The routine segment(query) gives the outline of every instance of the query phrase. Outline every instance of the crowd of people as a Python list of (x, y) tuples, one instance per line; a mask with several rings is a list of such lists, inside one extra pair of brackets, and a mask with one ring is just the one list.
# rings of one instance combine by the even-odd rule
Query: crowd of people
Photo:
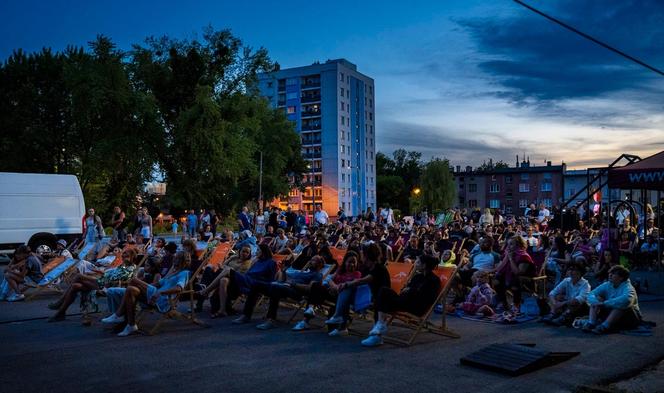
[[(219, 217), (212, 209), (199, 214), (189, 210), (182, 239), (154, 238), (152, 219), (146, 210), (138, 210), (132, 233), (128, 233), (126, 216), (116, 207), (110, 223), (114, 233), (108, 246), (81, 259), (77, 275), (72, 276), (61, 298), (48, 306), (56, 311), (49, 321), (65, 320), (66, 311), (79, 295), (85, 302), (106, 296), (109, 313), (101, 322), (122, 325), (120, 337), (137, 333), (136, 304), (145, 304), (165, 313), (190, 281), (197, 299), (196, 312), (202, 312), (209, 301), (211, 318), (221, 318), (237, 313), (232, 323), (248, 324), (260, 299), (268, 301), (267, 315), (257, 328), (267, 330), (276, 326), (279, 306), (287, 299), (305, 304), (303, 318), (291, 328), (295, 331), (309, 329), (315, 315), (325, 311), (330, 336), (346, 335), (355, 313), (364, 311), (357, 305), (361, 297), (373, 311), (374, 326), (362, 344), (368, 346), (381, 345), (388, 328), (388, 316), (400, 310), (422, 316), (439, 298), (441, 283), (434, 273), (438, 266), (457, 266), (457, 272), (442, 311), (460, 310), (471, 315), (510, 317), (522, 312), (527, 298), (535, 302), (543, 322), (557, 326), (575, 326), (598, 334), (635, 328), (642, 322), (636, 289), (630, 280), (630, 268), (649, 268), (661, 252), (659, 234), (652, 217), (608, 217), (617, 223), (611, 226), (600, 214), (579, 217), (573, 228), (561, 229), (545, 206), (530, 206), (522, 217), (503, 216), (499, 210), (452, 209), (434, 216), (424, 213), (398, 220), (389, 207), (350, 217), (340, 208), (334, 221), (320, 205), (310, 218), (302, 211), (271, 209), (252, 214), (245, 206), (237, 216), (237, 228), (219, 228)], [(25, 281), (39, 282), (45, 258), (22, 245), (5, 271), (5, 295), (11, 293), (9, 300), (22, 300)], [(222, 266), (206, 266), (196, 245), (198, 241), (208, 245), (231, 243), (234, 251)], [(413, 272), (401, 290), (393, 290), (387, 263), (413, 264)], [(103, 232), (102, 221), (91, 208), (84, 218), (86, 243), (98, 242)], [(76, 250), (69, 250), (63, 241), (55, 252), (59, 256), (76, 257)], [(122, 262), (115, 267), (99, 263), (110, 254), (118, 256)], [(639, 259), (648, 255), (649, 263)]]

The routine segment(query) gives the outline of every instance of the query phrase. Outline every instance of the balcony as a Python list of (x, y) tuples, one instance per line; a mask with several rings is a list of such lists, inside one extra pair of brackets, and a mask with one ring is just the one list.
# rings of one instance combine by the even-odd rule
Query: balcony
[(320, 130), (321, 128), (321, 124), (313, 123), (309, 123), (307, 124), (303, 124), (301, 128), (302, 131), (307, 131)]
[(302, 114), (302, 118), (307, 117), (319, 117), (321, 116), (321, 112), (319, 111), (302, 111), (301, 114)]
[(315, 152), (313, 153), (302, 153), (302, 157), (305, 159), (312, 159), (321, 158), (321, 152)]
[(302, 96), (301, 99), (301, 103), (307, 103), (316, 102), (320, 102), (321, 100), (321, 96), (319, 95), (310, 95), (312, 96), (306, 95), (308, 96)]
[(305, 145), (312, 145), (321, 144), (321, 138), (303, 138), (302, 140), (302, 144)]
[(301, 85), (301, 89), (303, 89), (320, 88), (321, 85), (320, 80), (307, 80)]

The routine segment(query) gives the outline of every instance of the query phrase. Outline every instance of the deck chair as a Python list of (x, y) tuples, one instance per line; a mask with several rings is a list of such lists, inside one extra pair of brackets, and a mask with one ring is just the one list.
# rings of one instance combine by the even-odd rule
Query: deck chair
[(78, 254), (79, 259), (85, 259), (94, 249), (96, 245), (96, 243), (86, 243), (79, 252), (79, 256)]
[(414, 270), (414, 264), (410, 263), (404, 263), (390, 262), (392, 263), (387, 263), (386, 267), (390, 276), (391, 288), (398, 294), (408, 281), (410, 278)]
[[(205, 251), (205, 257), (203, 261), (193, 273), (189, 275), (185, 286), (179, 294), (170, 297), (169, 301), (171, 306), (169, 311), (165, 313), (160, 313), (154, 306), (143, 310), (137, 318), (138, 321), (143, 320), (146, 314), (146, 311), (159, 314), (160, 316), (157, 322), (148, 333), (150, 335), (155, 335), (165, 320), (181, 320), (188, 321), (198, 326), (205, 327), (210, 327), (202, 321), (196, 318), (195, 313), (195, 300), (194, 295), (195, 291), (193, 287), (197, 277), (201, 272), (204, 266), (208, 265), (209, 258), (213, 253), (214, 249)], [(177, 309), (180, 299), (186, 299), (189, 303), (189, 308), (187, 312), (183, 312)]]
[[(294, 308), (294, 312), (289, 319), (287, 323), (291, 323), (297, 315), (304, 307), (307, 303), (305, 299), (303, 299), (296, 303), (293, 302), (283, 301), (280, 303), (288, 307)], [(322, 278), (322, 282), (324, 282), (332, 272), (336, 266), (332, 264), (325, 264), (321, 270)]]
[(535, 277), (522, 277), (521, 279), (526, 281), (528, 287), (532, 289), (533, 294), (537, 296), (540, 299), (548, 299), (546, 267), (546, 261), (548, 258), (551, 251), (550, 249), (547, 253), (533, 253), (532, 258), (535, 265), (535, 270), (536, 272)]
[(443, 312), (440, 326), (428, 321), (435, 307), (440, 301), (446, 297), (452, 283), (457, 270), (457, 266), (451, 265), (449, 266), (439, 266), (433, 271), (438, 277), (441, 283), (439, 292), (436, 299), (429, 308), (422, 316), (418, 316), (405, 312), (399, 312), (391, 314), (387, 321), (388, 326), (393, 324), (395, 320), (400, 322), (399, 325), (413, 331), (408, 338), (404, 339), (391, 336), (384, 336), (383, 339), (387, 342), (410, 346), (419, 333), (423, 330), (436, 334), (453, 338), (460, 338), (460, 335), (448, 329), (446, 322), (446, 316)]
[(346, 249), (342, 249), (334, 247), (330, 247), (329, 249), (331, 254), (333, 258), (337, 261), (338, 265), (342, 265), (341, 264), (345, 255), (347, 251)]
[(33, 298), (47, 288), (58, 292), (62, 292), (60, 288), (56, 285), (59, 281), (67, 276), (77, 268), (78, 261), (72, 258), (62, 260), (58, 263), (54, 264), (38, 283), (30, 284), (25, 283), (30, 288), (35, 289), (27, 296), (26, 301)]

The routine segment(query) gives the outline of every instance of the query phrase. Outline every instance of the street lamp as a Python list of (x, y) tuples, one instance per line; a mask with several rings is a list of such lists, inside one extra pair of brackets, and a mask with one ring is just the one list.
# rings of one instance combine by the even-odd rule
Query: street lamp
[(421, 189), (419, 187), (415, 187), (417, 188), (414, 188), (412, 192), (413, 192), (413, 194), (417, 196), (421, 193)]

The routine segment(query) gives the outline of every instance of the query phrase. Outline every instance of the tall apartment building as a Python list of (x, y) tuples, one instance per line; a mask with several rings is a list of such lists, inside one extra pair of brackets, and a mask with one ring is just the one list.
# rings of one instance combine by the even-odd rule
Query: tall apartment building
[(292, 190), (287, 198), (281, 199), (282, 207), (287, 204), (292, 207), (311, 211), (314, 203), (319, 204), (331, 215), (336, 214), (338, 208), (343, 207), (348, 215), (356, 215), (368, 207), (376, 208), (375, 117), (374, 80), (357, 71), (357, 66), (344, 59), (337, 59), (301, 67), (290, 68), (259, 75), (259, 88), (262, 96), (268, 99), (274, 107), (283, 109), (289, 120), (294, 122), (297, 132), (301, 135), (303, 156), (309, 163), (310, 171), (305, 177), (306, 191)]

